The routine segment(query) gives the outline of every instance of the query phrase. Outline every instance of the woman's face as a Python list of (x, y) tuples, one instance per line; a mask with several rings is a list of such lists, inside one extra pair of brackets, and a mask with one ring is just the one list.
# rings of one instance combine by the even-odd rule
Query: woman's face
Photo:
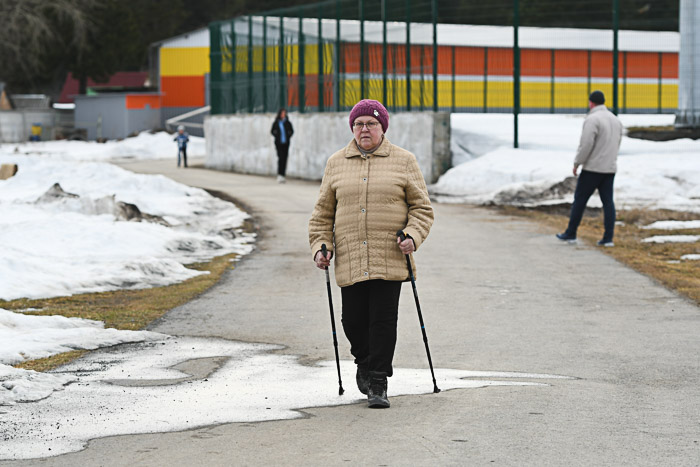
[[(365, 150), (373, 149), (381, 143), (383, 134), (383, 130), (381, 125), (378, 120), (370, 116), (361, 116), (356, 119), (353, 125), (353, 131), (354, 137), (359, 147)], [(368, 127), (373, 125), (373, 128)]]
[(280, 119), (282, 119), (282, 120), (286, 118), (286, 112), (287, 111), (284, 110), (280, 111)]

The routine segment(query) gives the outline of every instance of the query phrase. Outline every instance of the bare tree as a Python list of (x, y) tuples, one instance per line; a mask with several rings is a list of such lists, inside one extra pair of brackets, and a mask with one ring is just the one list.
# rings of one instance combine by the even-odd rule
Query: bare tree
[(53, 0), (49, 2), (41, 0), (1, 0), (0, 5), (0, 79), (18, 82), (22, 76), (30, 82), (34, 77), (51, 70), (46, 70), (47, 66), (46, 59), (48, 52), (57, 48), (70, 48), (78, 53), (87, 49), (88, 44), (88, 32), (94, 27), (88, 15), (90, 8), (99, 0)]

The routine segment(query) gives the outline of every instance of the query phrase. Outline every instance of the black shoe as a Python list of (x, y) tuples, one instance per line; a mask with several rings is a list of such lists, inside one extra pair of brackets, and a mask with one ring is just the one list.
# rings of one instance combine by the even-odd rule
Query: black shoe
[(577, 240), (575, 236), (571, 236), (565, 232), (564, 233), (560, 233), (556, 234), (556, 236), (559, 240), (564, 241), (568, 243), (573, 244), (577, 243)]
[(370, 374), (370, 380), (368, 396), (368, 406), (371, 408), (389, 408), (390, 406), (387, 395), (387, 377), (383, 375)]
[(357, 367), (356, 380), (359, 391), (363, 394), (368, 395), (370, 383), (370, 378), (368, 368), (364, 365), (358, 365)]

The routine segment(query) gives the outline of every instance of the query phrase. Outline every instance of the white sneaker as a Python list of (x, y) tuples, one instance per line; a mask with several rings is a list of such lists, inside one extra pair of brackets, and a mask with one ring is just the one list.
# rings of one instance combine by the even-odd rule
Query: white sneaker
[(278, 175), (277, 178), (277, 182), (280, 183), (285, 183), (286, 181), (285, 177), (281, 175)]

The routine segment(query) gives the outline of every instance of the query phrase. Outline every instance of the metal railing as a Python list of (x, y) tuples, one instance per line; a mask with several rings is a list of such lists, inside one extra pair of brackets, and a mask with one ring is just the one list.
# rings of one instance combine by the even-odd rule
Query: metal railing
[[(374, 4), (364, 0), (332, 0), (324, 2), (279, 10), (212, 23), (210, 27), (211, 113), (268, 112), (283, 108), (304, 112), (343, 111), (364, 97), (380, 100), (392, 111), (427, 110), (457, 112), (586, 112), (588, 94), (595, 89), (604, 90), (614, 111), (672, 113), (677, 108), (678, 48), (677, 21), (631, 18), (636, 12), (619, 11), (618, 0), (590, 0), (588, 10), (596, 22), (580, 17), (560, 26), (551, 20), (546, 28), (537, 25), (543, 21), (517, 0), (493, 0), (463, 16), (460, 3), (434, 0), (382, 0)], [(507, 13), (499, 25), (482, 24), (487, 12), (500, 8)], [(618, 25), (645, 29), (649, 31), (619, 30)], [(552, 1), (552, 8), (561, 8), (561, 2)]]

